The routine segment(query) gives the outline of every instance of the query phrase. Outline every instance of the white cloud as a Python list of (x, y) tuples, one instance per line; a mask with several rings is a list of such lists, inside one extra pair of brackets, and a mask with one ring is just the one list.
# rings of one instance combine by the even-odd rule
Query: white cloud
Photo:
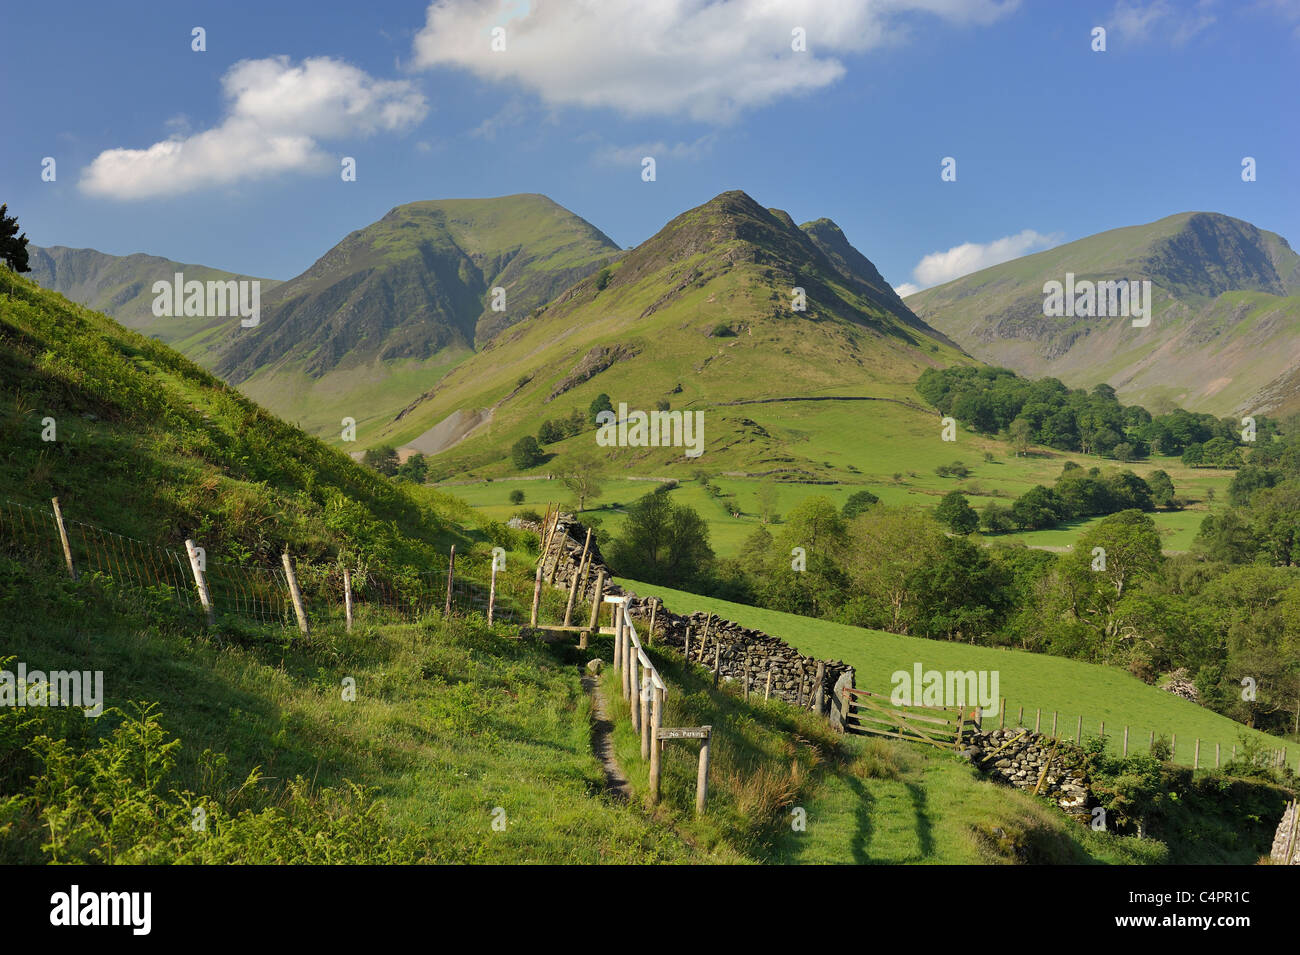
[(226, 114), (216, 127), (192, 135), (180, 134), (144, 149), (119, 148), (102, 151), (83, 172), (79, 185), (86, 194), (117, 199), (139, 199), (173, 195), (209, 187), (259, 179), (278, 173), (323, 167), (339, 159), (325, 155), (319, 141), (358, 138), (412, 126), (425, 116), (429, 107), (410, 81), (384, 81), (342, 61), (327, 57), (309, 58), (294, 66), (286, 56), (237, 62), (222, 77), (222, 90), (227, 102)]
[(913, 271), (914, 283), (903, 283), (895, 289), (900, 296), (906, 296), (922, 289), (941, 284), (963, 276), (1057, 244), (1063, 239), (1060, 234), (1043, 235), (1029, 228), (1015, 235), (1000, 238), (988, 243), (964, 243), (944, 251), (935, 252), (923, 257)]
[[(749, 108), (827, 86), (845, 74), (844, 64), (835, 56), (862, 52), (904, 40), (914, 14), (923, 13), (954, 24), (988, 24), (1014, 10), (1019, 0), (650, 0), (578, 0), (530, 5), (524, 0), (504, 13), (502, 0), (437, 0), (428, 7), (425, 27), (415, 37), (413, 63), (416, 68), (459, 67), (487, 80), (519, 82), (549, 104), (615, 109), (630, 115), (685, 116), (698, 121), (727, 121)], [(792, 29), (806, 30), (807, 52), (791, 50)], [(492, 51), (492, 28), (505, 28), (505, 51)]]
[(1138, 0), (1121, 0), (1110, 15), (1113, 28), (1123, 38), (1131, 42), (1139, 43), (1158, 38), (1167, 38), (1174, 46), (1181, 45), (1216, 22), (1216, 17), (1211, 11), (1215, 0), (1199, 0), (1195, 3), (1175, 4), (1165, 0), (1151, 0), (1145, 4)]

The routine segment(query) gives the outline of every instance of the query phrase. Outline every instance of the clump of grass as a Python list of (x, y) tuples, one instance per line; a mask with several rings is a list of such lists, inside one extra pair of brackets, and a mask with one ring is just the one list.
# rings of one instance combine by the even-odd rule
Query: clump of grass
[(904, 768), (901, 764), (899, 750), (885, 740), (872, 738), (864, 741), (860, 753), (849, 763), (849, 771), (855, 776), (863, 780), (872, 779), (895, 780), (902, 776)]

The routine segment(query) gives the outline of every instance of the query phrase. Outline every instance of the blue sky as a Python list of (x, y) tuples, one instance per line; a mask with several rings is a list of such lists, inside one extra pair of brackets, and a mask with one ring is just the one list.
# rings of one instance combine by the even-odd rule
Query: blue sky
[[(682, 211), (735, 187), (801, 221), (830, 216), (894, 285), (927, 285), (1052, 244), (1189, 210), (1229, 213), (1300, 243), (1300, 1), (1063, 3), (942, 0), (842, 3), (831, 0), (659, 0), (637, 4), (491, 0), (438, 3), (237, 2), (12, 4), (6, 13), (0, 192), (34, 243), (154, 254), (266, 277), (291, 278), (343, 237), (405, 201), (542, 192), (630, 247)], [(942, 158), (956, 158), (957, 181), (940, 181)], [(358, 161), (355, 183), (340, 178), (342, 156)], [(641, 156), (656, 158), (656, 181), (643, 182)], [(1241, 161), (1256, 158), (1257, 181), (1242, 182)], [(57, 181), (41, 181), (43, 158), (55, 158)], [(206, 30), (206, 52), (190, 49), (195, 26)], [(1106, 52), (1093, 52), (1092, 30), (1106, 28)], [(505, 50), (492, 51), (492, 26), (504, 28)], [(806, 50), (791, 49), (795, 26), (806, 32)]]

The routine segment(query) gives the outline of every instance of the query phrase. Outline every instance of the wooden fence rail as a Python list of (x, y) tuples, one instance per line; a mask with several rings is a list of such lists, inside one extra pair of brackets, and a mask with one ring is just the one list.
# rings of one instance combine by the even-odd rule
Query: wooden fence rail
[(943, 749), (955, 750), (968, 723), (961, 708), (895, 704), (889, 696), (854, 688), (844, 687), (840, 701), (842, 720), (846, 732), (883, 736), (923, 743)]

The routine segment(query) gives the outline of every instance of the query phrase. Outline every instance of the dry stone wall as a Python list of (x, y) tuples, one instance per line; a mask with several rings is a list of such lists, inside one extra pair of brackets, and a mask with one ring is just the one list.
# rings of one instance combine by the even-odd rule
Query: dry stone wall
[(1300, 865), (1300, 845), (1293, 846), (1292, 842), (1300, 844), (1300, 826), (1297, 826), (1296, 814), (1300, 811), (1300, 806), (1294, 801), (1288, 805), (1276, 830), (1270, 853), (1271, 861), (1275, 864)]
[[(766, 692), (769, 672), (771, 676), (771, 696), (808, 709), (816, 708), (819, 664), (822, 675), (821, 712), (836, 724), (839, 719), (838, 707), (833, 706), (837, 686), (854, 686), (854, 668), (841, 661), (821, 661), (802, 654), (778, 637), (698, 612), (686, 615), (676, 614), (660, 603), (655, 611), (655, 645), (666, 645), (685, 653), (688, 629), (690, 634), (689, 659), (712, 668), (720, 645), (719, 674), (721, 680), (743, 684), (748, 674), (751, 692)], [(639, 597), (610, 582), (611, 575), (594, 540), (588, 550), (586, 575), (580, 569), (587, 529), (567, 514), (559, 516), (558, 540), (542, 565), (543, 580), (555, 587), (567, 591), (575, 574), (579, 575), (574, 621), (583, 619), (577, 607), (589, 607), (595, 593), (598, 571), (606, 572), (606, 594), (628, 596), (627, 611), (643, 634), (650, 621), (652, 599)], [(514, 520), (510, 525), (540, 534), (543, 528), (536, 523)], [(707, 644), (702, 640), (708, 624)]]
[(963, 737), (963, 753), (972, 763), (998, 781), (1032, 792), (1037, 786), (1044, 767), (1048, 767), (1039, 792), (1053, 799), (1063, 810), (1073, 815), (1087, 815), (1093, 801), (1087, 776), (1084, 770), (1084, 753), (1072, 744), (1060, 742), (1054, 747), (1051, 737), (1020, 728), (1004, 728), (987, 731), (977, 730)]

